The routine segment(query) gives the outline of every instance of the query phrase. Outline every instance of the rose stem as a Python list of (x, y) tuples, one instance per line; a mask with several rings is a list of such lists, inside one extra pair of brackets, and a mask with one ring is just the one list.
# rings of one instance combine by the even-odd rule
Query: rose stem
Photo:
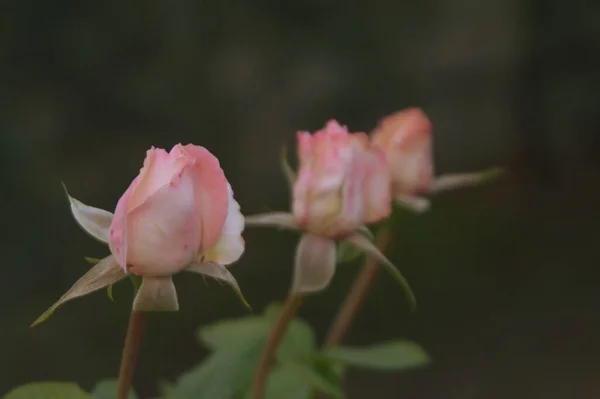
[(257, 371), (255, 375), (252, 393), (252, 399), (263, 399), (270, 369), (272, 363), (277, 349), (289, 325), (293, 320), (297, 312), (301, 306), (304, 300), (303, 296), (291, 294), (286, 300), (281, 310), (273, 327), (270, 332), (258, 363)]
[[(376, 261), (372, 257), (368, 257), (364, 265), (339, 310), (326, 336), (324, 343), (324, 347), (334, 347), (340, 344), (344, 337), (346, 332), (372, 286), (380, 268)], [(393, 240), (393, 235), (391, 226), (388, 223), (381, 231), (377, 239), (377, 245), (381, 252), (385, 253), (390, 246)]]
[(120, 369), (118, 384), (117, 399), (128, 399), (128, 397), (140, 349), (141, 339), (146, 322), (146, 313), (139, 311), (132, 311), (122, 354), (121, 368)]

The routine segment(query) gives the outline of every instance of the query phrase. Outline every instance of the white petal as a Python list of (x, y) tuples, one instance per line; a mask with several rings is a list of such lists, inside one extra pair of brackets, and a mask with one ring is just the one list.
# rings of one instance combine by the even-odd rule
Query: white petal
[(247, 301), (243, 295), (239, 286), (234, 276), (223, 266), (213, 263), (194, 263), (184, 270), (187, 271), (196, 273), (211, 277), (227, 284), (231, 286), (235, 291), (238, 296), (242, 302), (247, 308), (251, 310), (251, 308)]
[(426, 198), (416, 196), (404, 195), (399, 195), (395, 197), (395, 200), (398, 205), (408, 209), (409, 210), (418, 213), (422, 213), (426, 211), (430, 208), (430, 201)]
[(473, 186), (477, 185), (494, 178), (501, 174), (502, 170), (499, 168), (492, 168), (483, 172), (448, 174), (443, 175), (435, 179), (430, 188), (429, 193), (436, 193), (462, 187)]
[(257, 227), (268, 226), (277, 227), (294, 230), (299, 230), (295, 223), (293, 215), (291, 213), (281, 212), (271, 212), (273, 213), (268, 213), (250, 216), (245, 217), (245, 222), (246, 226), (251, 227)]
[(72, 213), (77, 222), (88, 234), (104, 243), (108, 242), (109, 233), (109, 228), (113, 217), (112, 213), (102, 209), (89, 206), (84, 204), (80, 201), (70, 196), (65, 185), (62, 185), (69, 200)]
[(241, 234), (244, 229), (244, 217), (240, 211), (240, 206), (233, 196), (233, 191), (228, 183), (228, 190), (229, 194), (228, 201), (228, 212), (219, 240), (215, 246), (206, 250), (202, 255), (203, 261), (216, 263), (222, 265), (228, 265), (238, 260), (244, 252), (245, 244)]
[(306, 234), (301, 239), (298, 245), (296, 252), (292, 290), (293, 293), (302, 294), (312, 293), (320, 291), (326, 288), (332, 279), (335, 272), (336, 260), (336, 247), (335, 242), (331, 239), (311, 234)]
[(126, 275), (122, 268), (117, 263), (112, 255), (103, 259), (94, 266), (71, 287), (62, 297), (45, 312), (31, 325), (32, 327), (46, 320), (59, 306), (68, 301), (91, 293), (101, 289), (107, 286), (115, 283), (124, 278)]
[(372, 257), (388, 271), (397, 281), (403, 288), (412, 310), (416, 309), (416, 299), (407, 281), (397, 268), (394, 265), (376, 246), (365, 237), (359, 234), (355, 234), (345, 239), (345, 241), (350, 243), (368, 255)]
[(136, 295), (133, 305), (133, 310), (138, 311), (176, 311), (179, 310), (177, 294), (173, 281), (171, 277), (144, 277)]

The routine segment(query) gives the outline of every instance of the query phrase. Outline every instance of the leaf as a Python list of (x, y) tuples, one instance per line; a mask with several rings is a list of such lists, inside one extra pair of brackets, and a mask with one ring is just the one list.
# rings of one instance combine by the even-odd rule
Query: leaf
[(144, 277), (135, 297), (133, 305), (133, 310), (138, 311), (178, 311), (179, 307), (176, 289), (173, 282), (172, 277), (153, 277), (147, 276)]
[(419, 345), (413, 342), (407, 341), (393, 341), (361, 348), (355, 347), (337, 347), (323, 350), (323, 356), (334, 360), (353, 366), (378, 370), (387, 370), (389, 371), (410, 369), (424, 366), (430, 363), (430, 358), (423, 348)]
[[(93, 399), (117, 399), (118, 380), (113, 379), (98, 382), (92, 390), (91, 395)], [(133, 389), (130, 389), (128, 399), (138, 399), (138, 397)]]
[(387, 270), (402, 287), (410, 306), (411, 311), (415, 311), (417, 305), (416, 298), (408, 282), (401, 273), (374, 244), (364, 237), (358, 234), (355, 234), (345, 239), (367, 254), (372, 257)]
[(246, 216), (245, 221), (245, 227), (276, 227), (284, 229), (292, 230), (296, 231), (298, 228), (291, 213), (281, 212), (273, 212), (269, 213), (261, 214), (258, 215)]
[(80, 388), (77, 384), (69, 382), (35, 382), (23, 385), (14, 389), (5, 395), (2, 399), (91, 399), (91, 396)]
[(296, 173), (289, 164), (287, 154), (287, 150), (285, 146), (282, 146), (281, 153), (281, 163), (283, 172), (290, 189), (293, 189), (293, 186), (296, 180)]
[(142, 283), (142, 277), (131, 274), (129, 274), (129, 278), (133, 286), (134, 291), (134, 295), (137, 294), (138, 291)]
[(166, 399), (182, 399), (199, 398), (222, 399), (232, 399), (244, 394), (250, 387), (255, 370), (255, 366), (263, 346), (264, 341), (257, 341), (247, 342), (233, 342), (228, 348), (224, 348), (208, 356), (203, 363), (181, 376), (177, 382), (168, 393)]
[(62, 183), (66, 195), (69, 201), (72, 214), (81, 228), (93, 237), (104, 243), (108, 243), (110, 225), (112, 221), (113, 215), (112, 213), (102, 209), (89, 206), (74, 198), (69, 195), (66, 185)]
[(308, 364), (296, 362), (286, 362), (281, 366), (296, 374), (296, 377), (303, 380), (312, 387), (312, 388), (338, 399), (344, 399), (345, 395), (342, 389), (341, 384), (337, 384), (329, 379), (323, 376), (315, 369)]
[(342, 241), (337, 244), (336, 261), (338, 264), (347, 263), (356, 259), (365, 254), (361, 250), (357, 249), (356, 246), (344, 241)]
[[(265, 399), (312, 399), (312, 385), (294, 370), (288, 367), (284, 367), (278, 366), (270, 374), (268, 378)], [(249, 391), (245, 399), (251, 399), (251, 391)]]
[[(200, 329), (198, 334), (201, 341), (212, 350), (219, 351), (244, 342), (251, 346), (254, 342), (258, 342), (263, 346), (275, 320), (269, 315), (254, 316), (221, 321)], [(279, 346), (277, 355), (280, 360), (304, 359), (310, 357), (316, 348), (315, 335), (310, 325), (302, 319), (295, 319), (290, 324)]]
[(193, 272), (217, 279), (217, 280), (225, 283), (232, 287), (245, 307), (252, 312), (252, 308), (244, 296), (234, 276), (228, 271), (226, 267), (215, 263), (195, 263), (185, 269), (186, 271)]
[(324, 290), (329, 284), (335, 274), (336, 260), (336, 245), (334, 241), (328, 238), (310, 234), (304, 234), (301, 239), (296, 250), (293, 279), (291, 292), (297, 294), (304, 294), (315, 293)]
[(85, 260), (89, 263), (93, 265), (99, 263), (102, 259), (90, 257), (84, 257)]
[(117, 282), (126, 276), (121, 267), (116, 263), (115, 259), (112, 255), (105, 258), (94, 266), (82, 277), (54, 304), (35, 321), (30, 325), (33, 327), (42, 322), (52, 315), (55, 310), (64, 303), (70, 300), (86, 295), (103, 288), (109, 285)]

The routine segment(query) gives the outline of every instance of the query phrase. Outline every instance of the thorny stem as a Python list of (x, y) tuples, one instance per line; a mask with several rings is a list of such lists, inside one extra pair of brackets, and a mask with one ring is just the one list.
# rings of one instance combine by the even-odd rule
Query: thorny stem
[(286, 300), (267, 339), (266, 345), (261, 354), (256, 371), (252, 393), (252, 399), (263, 399), (265, 394), (266, 386), (270, 369), (278, 347), (289, 325), (293, 320), (298, 310), (304, 301), (304, 296), (290, 294)]
[[(345, 299), (325, 338), (324, 347), (334, 347), (340, 344), (344, 337), (346, 332), (372, 286), (380, 268), (375, 259), (369, 256)], [(390, 246), (393, 240), (393, 235), (391, 225), (386, 225), (377, 237), (377, 246), (384, 254)]]
[(117, 399), (128, 399), (130, 389), (140, 349), (141, 339), (146, 322), (146, 312), (132, 311), (130, 318), (122, 356), (121, 366), (119, 375), (117, 395)]

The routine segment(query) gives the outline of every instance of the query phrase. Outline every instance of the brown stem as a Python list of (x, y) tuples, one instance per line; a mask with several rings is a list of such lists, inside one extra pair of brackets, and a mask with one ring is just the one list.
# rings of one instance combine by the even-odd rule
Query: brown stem
[[(346, 332), (363, 302), (371, 287), (379, 271), (379, 267), (376, 261), (372, 257), (368, 257), (363, 268), (355, 280), (353, 285), (341, 306), (339, 311), (326, 336), (324, 343), (324, 347), (333, 347), (339, 345), (343, 339)], [(385, 253), (391, 244), (393, 239), (392, 230), (390, 226), (385, 226), (377, 237), (377, 245), (381, 252)]]
[(123, 350), (121, 365), (118, 382), (117, 399), (128, 399), (128, 397), (140, 349), (141, 339), (146, 321), (146, 312), (132, 311)]
[(263, 399), (265, 393), (269, 372), (278, 347), (289, 325), (294, 318), (298, 310), (301, 306), (304, 300), (303, 296), (291, 294), (286, 300), (270, 333), (267, 339), (266, 345), (262, 352), (261, 356), (259, 360), (254, 380), (254, 384), (252, 392), (252, 399)]

